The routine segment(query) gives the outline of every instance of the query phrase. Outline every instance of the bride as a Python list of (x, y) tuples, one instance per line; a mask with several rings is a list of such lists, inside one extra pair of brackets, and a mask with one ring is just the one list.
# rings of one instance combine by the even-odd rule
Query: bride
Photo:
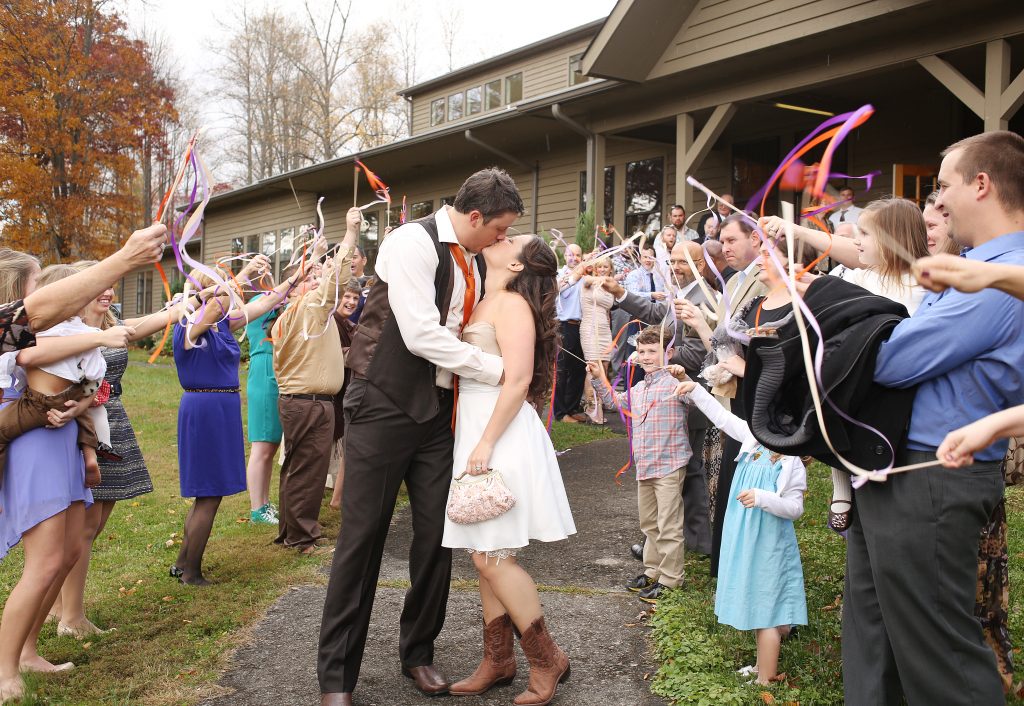
[(500, 241), (482, 251), (486, 266), (485, 294), (463, 332), (463, 339), (504, 358), (504, 385), (492, 386), (468, 379), (460, 380), (455, 439), (453, 475), (478, 475), (495, 469), (516, 498), (516, 505), (499, 517), (472, 524), (456, 524), (446, 517), (443, 546), (470, 551), (478, 575), (484, 623), (483, 659), (474, 674), (450, 687), (452, 695), (478, 695), (494, 686), (510, 683), (517, 672), (513, 648), (513, 625), (530, 666), (528, 689), (515, 698), (514, 704), (536, 706), (550, 703), (558, 683), (569, 677), (569, 659), (549, 635), (535, 583), (515, 557), (532, 539), (546, 542), (564, 539), (576, 531), (552, 445), (538, 416), (527, 400), (543, 400), (550, 388), (557, 343), (555, 307), (557, 261), (550, 247), (537, 236), (523, 235)]

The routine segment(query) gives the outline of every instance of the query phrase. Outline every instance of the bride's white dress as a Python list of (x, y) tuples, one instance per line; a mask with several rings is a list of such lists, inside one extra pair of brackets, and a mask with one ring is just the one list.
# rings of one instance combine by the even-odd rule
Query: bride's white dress
[[(516, 499), (515, 507), (498, 517), (484, 522), (465, 525), (456, 524), (446, 517), (442, 543), (444, 547), (502, 554), (514, 554), (514, 550), (527, 546), (530, 540), (550, 542), (565, 539), (576, 531), (554, 449), (544, 426), (533, 407), (525, 402), (496, 444), (489, 466), (498, 471)], [(455, 434), (453, 478), (465, 470), (468, 457), (479, 441), (495, 407), (501, 388), (460, 377)], [(475, 321), (464, 328), (463, 339), (487, 352), (500, 355), (493, 324)]]

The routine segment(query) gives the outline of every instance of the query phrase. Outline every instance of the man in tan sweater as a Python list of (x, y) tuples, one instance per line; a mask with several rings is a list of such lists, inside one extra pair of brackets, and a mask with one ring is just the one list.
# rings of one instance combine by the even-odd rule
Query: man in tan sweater
[[(344, 356), (333, 314), (336, 292), (343, 293), (351, 276), (351, 257), (362, 218), (358, 209), (352, 208), (346, 216), (346, 233), (335, 258), (325, 261), (319, 279), (313, 271), (290, 292), (287, 306), (271, 330), (274, 345), (273, 366), (279, 389), (278, 404), (287, 456), (281, 469), (279, 500), (279, 534), (275, 542), (308, 554), (316, 550), (316, 542), (322, 534), (318, 519), (330, 461), (334, 424), (334, 397), (341, 390), (344, 380)], [(326, 243), (322, 242), (315, 246), (324, 250)]]

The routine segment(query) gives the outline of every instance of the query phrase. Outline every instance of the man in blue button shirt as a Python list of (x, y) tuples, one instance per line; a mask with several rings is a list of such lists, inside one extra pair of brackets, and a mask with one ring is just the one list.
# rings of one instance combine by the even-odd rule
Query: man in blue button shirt
[[(995, 704), (1005, 702), (993, 652), (984, 641), (979, 621), (974, 617), (979, 533), (1003, 494), (1001, 461), (1008, 447), (1004, 439), (975, 454), (975, 464), (961, 469), (931, 468), (894, 475), (882, 483), (870, 482), (856, 491), (853, 521), (849, 532), (842, 643), (846, 704), (898, 704), (904, 695), (909, 704)], [(890, 387), (918, 387), (901, 462), (935, 461), (936, 450), (948, 432), (989, 414), (1024, 402), (1024, 303), (996, 289), (970, 294), (950, 290), (927, 296), (915, 316), (900, 323), (879, 350), (874, 380)], [(962, 245), (972, 248), (966, 256), (973, 260), (1024, 265), (1024, 137), (1006, 131), (985, 133), (958, 142), (945, 150), (939, 173), (940, 196), (935, 206), (948, 217), (951, 231)]]
[(559, 293), (556, 302), (556, 313), (560, 322), (561, 348), (557, 358), (555, 392), (553, 407), (554, 418), (575, 424), (585, 418), (578, 410), (586, 379), (586, 370), (580, 338), (581, 305), (580, 296), (582, 281), (576, 269), (582, 260), (582, 249), (574, 243), (568, 245), (565, 251), (566, 263), (557, 274)]

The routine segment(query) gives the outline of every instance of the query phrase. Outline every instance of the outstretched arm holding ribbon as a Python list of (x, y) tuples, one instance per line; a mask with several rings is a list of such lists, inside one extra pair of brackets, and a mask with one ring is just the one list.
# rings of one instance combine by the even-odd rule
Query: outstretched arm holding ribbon
[(165, 226), (160, 223), (134, 232), (118, 252), (83, 271), (52, 283), (35, 291), (23, 300), (32, 331), (45, 330), (74, 315), (118, 280), (136, 269), (151, 265), (161, 257), (167, 239)]
[(983, 450), (999, 439), (1024, 436), (1024, 406), (1017, 406), (985, 417), (973, 423), (950, 432), (937, 450), (936, 457), (947, 467), (954, 468), (968, 466), (974, 463), (974, 453)]
[(921, 285), (935, 292), (941, 292), (949, 287), (965, 293), (978, 292), (987, 288), (996, 288), (1019, 299), (1024, 299), (1024, 267), (1013, 265), (973, 260), (953, 255), (944, 254), (922, 258), (914, 263), (913, 270), (914, 276)]

